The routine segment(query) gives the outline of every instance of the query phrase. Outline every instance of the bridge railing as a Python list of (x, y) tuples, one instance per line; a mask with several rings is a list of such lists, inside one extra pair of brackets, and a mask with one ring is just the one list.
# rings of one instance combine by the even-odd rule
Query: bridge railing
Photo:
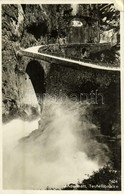
[(38, 59), (49, 62), (50, 63), (63, 64), (64, 66), (64, 64), (68, 66), (77, 66), (77, 65), (79, 66), (97, 69), (103, 70), (114, 71), (120, 71), (120, 68), (119, 67), (115, 67), (105, 66), (93, 63), (94, 62), (81, 61), (80, 59), (76, 60), (77, 59), (68, 58), (61, 56), (62, 57), (58, 56), (57, 57), (54, 53), (52, 54), (53, 53), (48, 54), (44, 53), (39, 53), (38, 51), (40, 47), (41, 46), (34, 46), (36, 47), (31, 47), (27, 49), (21, 49), (21, 55), (24, 56), (32, 58)]

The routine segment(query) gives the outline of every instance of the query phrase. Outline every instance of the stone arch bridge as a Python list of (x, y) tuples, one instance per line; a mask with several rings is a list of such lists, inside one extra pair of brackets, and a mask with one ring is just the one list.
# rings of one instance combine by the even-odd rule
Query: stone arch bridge
[[(32, 84), (34, 88), (39, 105), (41, 106), (43, 99), (43, 93), (45, 93), (45, 88), (44, 84), (45, 74), (44, 68), (42, 65), (42, 61), (48, 62), (50, 64), (54, 64), (60, 65), (58, 64), (73, 68), (91, 68), (93, 72), (93, 70), (95, 70), (111, 72), (116, 72), (120, 73), (120, 68), (118, 67), (113, 67), (101, 66), (96, 64), (88, 63), (78, 60), (76, 60), (69, 58), (57, 56), (52, 54), (48, 54), (40, 52), (39, 51), (40, 48), (44, 46), (35, 46), (25, 49), (21, 49), (21, 55), (24, 56), (28, 57), (31, 59), (26, 68), (26, 72), (29, 76), (31, 80)], [(41, 64), (40, 65), (39, 60), (41, 60)]]

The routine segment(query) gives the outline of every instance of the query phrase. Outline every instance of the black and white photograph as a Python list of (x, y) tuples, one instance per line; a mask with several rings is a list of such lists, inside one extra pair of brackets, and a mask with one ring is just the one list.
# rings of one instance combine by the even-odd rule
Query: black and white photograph
[(1, 47), (2, 61), (1, 70), (2, 84), (1, 88), (2, 98), (2, 186), (3, 190), (35, 190), (61, 190), (103, 191), (122, 191), (122, 166), (121, 99), (121, 57), (120, 50), (121, 46), (120, 19), (120, 10), (116, 3), (105, 3), (101, 1), (98, 3), (90, 3), (90, 1), (83, 3), (70, 2), (70, 3), (46, 3), (30, 3), (26, 4), (26, 0), (21, 3), (12, 4), (10, 3), (1, 3)]

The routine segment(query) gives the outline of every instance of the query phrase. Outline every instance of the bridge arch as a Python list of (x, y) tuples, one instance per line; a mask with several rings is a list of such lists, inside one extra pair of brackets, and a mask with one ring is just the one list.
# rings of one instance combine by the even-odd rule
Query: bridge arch
[(45, 77), (44, 73), (45, 74), (44, 70), (42, 66), (39, 62), (35, 60), (31, 60), (28, 64), (26, 68), (26, 72), (28, 75), (30, 79), (37, 97), (38, 103), (40, 105), (41, 111), (42, 109), (43, 98), (45, 91)]

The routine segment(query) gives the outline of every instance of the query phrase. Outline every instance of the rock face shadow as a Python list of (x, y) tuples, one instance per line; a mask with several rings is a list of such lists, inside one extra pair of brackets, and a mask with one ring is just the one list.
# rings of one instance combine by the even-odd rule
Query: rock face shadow
[(45, 87), (44, 83), (45, 81), (44, 74), (44, 70), (42, 66), (38, 61), (34, 60), (32, 60), (32, 62), (31, 60), (27, 66), (26, 71), (26, 72), (29, 76), (29, 77), (31, 80), (32, 84), (34, 88), (34, 90), (36, 94), (37, 99), (40, 106), (42, 109), (43, 95), (45, 92)]

